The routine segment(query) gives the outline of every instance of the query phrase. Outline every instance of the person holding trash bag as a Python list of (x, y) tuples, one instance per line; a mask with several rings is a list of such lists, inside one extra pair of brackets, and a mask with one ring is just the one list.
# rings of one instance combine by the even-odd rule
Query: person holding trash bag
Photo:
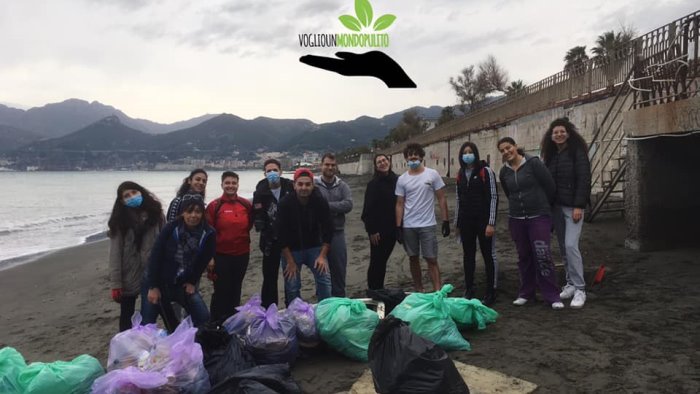
[(517, 250), (520, 279), (520, 287), (517, 299), (512, 302), (519, 307), (535, 299), (536, 288), (539, 287), (544, 299), (555, 310), (563, 309), (565, 305), (561, 302), (555, 267), (552, 261), (550, 246), (552, 222), (551, 217), (551, 203), (554, 199), (555, 185), (551, 175), (539, 158), (524, 154), (511, 137), (503, 137), (496, 144), (506, 164), (501, 168), (499, 176), (501, 185), (509, 201), (509, 229)]
[(384, 154), (377, 154), (374, 159), (374, 175), (368, 184), (365, 193), (364, 204), (361, 217), (370, 240), (370, 260), (367, 275), (367, 283), (368, 289), (375, 290), (384, 288), (384, 284), (387, 262), (394, 248), (396, 242), (395, 217), (396, 213), (395, 209), (396, 201), (395, 189), (398, 177), (391, 169), (391, 158)]
[(297, 297), (301, 298), (301, 285), (300, 270), (302, 265), (306, 265), (313, 273), (316, 284), (316, 298), (320, 301), (331, 296), (331, 282), (327, 259), (333, 233), (333, 227), (328, 204), (321, 194), (314, 188), (313, 175), (308, 168), (298, 168), (294, 174), (294, 192), (280, 201), (276, 225), (283, 257), (282, 266), (285, 282), (285, 302), (287, 306)]
[(109, 274), (111, 285), (111, 295), (113, 300), (120, 304), (120, 313), (119, 328), (120, 332), (131, 328), (131, 318), (134, 313), (137, 296), (141, 291), (142, 280), (151, 250), (164, 222), (161, 203), (146, 189), (135, 182), (125, 181), (118, 186), (116, 196), (111, 215), (108, 222), (110, 243), (109, 254)]
[(222, 196), (209, 203), (206, 209), (206, 220), (216, 231), (216, 253), (213, 265), (210, 261), (208, 268), (209, 275), (213, 282), (214, 291), (210, 303), (212, 321), (223, 321), (235, 313), (235, 307), (240, 305), (242, 283), (248, 266), (250, 254), (250, 230), (252, 226), (252, 206), (248, 200), (237, 195), (239, 179), (239, 175), (231, 171), (226, 171), (221, 175), (223, 192)]
[(167, 222), (171, 222), (177, 220), (182, 211), (182, 197), (187, 194), (200, 194), (204, 200), (205, 196), (205, 191), (208, 179), (208, 173), (203, 169), (196, 169), (191, 171), (188, 177), (184, 178), (182, 183), (174, 198), (169, 205), (166, 215)]
[(555, 202), (552, 211), (552, 218), (566, 272), (567, 283), (560, 293), (561, 299), (568, 299), (573, 297), (569, 307), (576, 309), (584, 306), (586, 299), (585, 284), (582, 255), (579, 249), (579, 240), (583, 225), (584, 209), (588, 202), (591, 191), (591, 172), (587, 145), (574, 124), (570, 122), (568, 118), (558, 118), (551, 123), (541, 142), (541, 151), (544, 162), (552, 175), (556, 186)]
[[(209, 321), (209, 312), (196, 286), (209, 261), (213, 258), (216, 248), (216, 237), (215, 230), (207, 224), (204, 216), (205, 208), (202, 196), (198, 194), (186, 194), (181, 197), (182, 214), (176, 221), (166, 224), (158, 237), (151, 253), (148, 270), (145, 280), (148, 287), (148, 301), (153, 304), (159, 304), (164, 314), (167, 328), (170, 332), (179, 324), (172, 310), (171, 301), (180, 305), (191, 315), (194, 326), (198, 327)], [(154, 323), (156, 318), (152, 312), (143, 316), (143, 324)]]
[(483, 303), (490, 306), (496, 301), (497, 281), (497, 265), (495, 251), (495, 226), (498, 198), (495, 175), (486, 162), (480, 160), (478, 148), (473, 142), (465, 142), (460, 149), (459, 161), (460, 167), (457, 177), (457, 208), (456, 227), (463, 249), (463, 261), (465, 280), (465, 298), (470, 299), (475, 297), (475, 286), (474, 282), (476, 242), (478, 240), (486, 271), (486, 288)]

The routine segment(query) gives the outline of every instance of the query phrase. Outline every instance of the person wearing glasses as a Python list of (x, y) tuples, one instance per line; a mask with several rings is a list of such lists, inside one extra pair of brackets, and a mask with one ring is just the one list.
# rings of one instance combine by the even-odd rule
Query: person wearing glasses
[(262, 304), (266, 309), (269, 305), (278, 303), (278, 281), (281, 253), (278, 237), (274, 224), (277, 216), (279, 202), (294, 190), (292, 181), (282, 176), (282, 168), (279, 161), (271, 158), (266, 160), (263, 167), (265, 178), (258, 182), (253, 197), (253, 210), (255, 230), (260, 233), (259, 247), (263, 255), (262, 267), (263, 273), (263, 280), (261, 294)]
[[(209, 261), (214, 257), (216, 246), (216, 231), (205, 221), (205, 207), (203, 197), (198, 194), (186, 194), (181, 197), (180, 205), (183, 213), (174, 221), (167, 223), (157, 238), (150, 255), (149, 264), (144, 280), (148, 290), (148, 301), (152, 304), (159, 304), (164, 316), (167, 328), (171, 333), (179, 322), (172, 309), (171, 302), (178, 304), (192, 317), (193, 324), (198, 327), (207, 322), (211, 316), (196, 286)], [(143, 317), (143, 324), (155, 323), (157, 308), (149, 308)]]

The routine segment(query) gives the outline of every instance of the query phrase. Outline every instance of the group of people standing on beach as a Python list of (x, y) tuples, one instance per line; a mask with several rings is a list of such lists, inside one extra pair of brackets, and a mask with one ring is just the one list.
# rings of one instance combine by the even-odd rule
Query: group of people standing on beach
[[(142, 324), (154, 323), (159, 314), (170, 332), (178, 325), (179, 304), (198, 326), (210, 321), (221, 322), (233, 314), (241, 299), (241, 289), (250, 259), (250, 230), (259, 231), (263, 278), (261, 296), (263, 307), (278, 303), (277, 279), (282, 268), (286, 305), (301, 295), (301, 267), (305, 264), (314, 276), (317, 300), (345, 296), (347, 257), (344, 228), (346, 215), (354, 208), (350, 187), (338, 177), (335, 155), (326, 152), (321, 161), (321, 175), (315, 176), (308, 168), (297, 168), (291, 180), (282, 176), (282, 166), (276, 158), (264, 161), (264, 177), (256, 186), (252, 202), (238, 195), (239, 175), (227, 170), (221, 176), (222, 195), (208, 204), (204, 203), (208, 174), (202, 169), (193, 170), (182, 184), (165, 215), (157, 198), (142, 186), (129, 180), (119, 185), (109, 223), (110, 251), (109, 262), (112, 299), (121, 304), (120, 331), (130, 328), (137, 298), (141, 296)], [(509, 136), (497, 141), (505, 164), (498, 177), (509, 202), (509, 228), (517, 249), (521, 284), (515, 306), (534, 300), (536, 286), (553, 309), (563, 309), (562, 299), (574, 297), (570, 307), (581, 308), (586, 301), (582, 259), (578, 246), (584, 210), (590, 193), (590, 168), (585, 141), (566, 117), (552, 122), (541, 143), (542, 159), (524, 154)], [(367, 289), (383, 289), (387, 262), (397, 242), (402, 244), (408, 257), (415, 291), (424, 291), (420, 256), (427, 262), (429, 276), (435, 291), (441, 286), (437, 249), (435, 202), (439, 204), (442, 236), (450, 236), (451, 227), (443, 180), (438, 172), (424, 165), (425, 150), (419, 144), (408, 144), (403, 154), (409, 169), (399, 177), (392, 170), (391, 157), (380, 153), (374, 157), (374, 175), (366, 187), (362, 218), (370, 241), (370, 260), (367, 275)], [(485, 263), (487, 283), (482, 301), (488, 306), (496, 302), (498, 271), (494, 242), (498, 196), (495, 173), (479, 156), (477, 145), (467, 141), (460, 149), (457, 182), (457, 211), (453, 225), (462, 245), (466, 298), (476, 297), (474, 278), (477, 239)], [(555, 228), (567, 274), (567, 284), (560, 292), (550, 250), (550, 229)], [(214, 287), (209, 310), (198, 289), (205, 270)]]

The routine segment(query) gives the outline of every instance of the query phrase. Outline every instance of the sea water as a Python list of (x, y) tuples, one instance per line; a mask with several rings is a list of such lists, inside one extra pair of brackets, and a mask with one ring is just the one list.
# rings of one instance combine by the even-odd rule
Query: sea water
[[(47, 252), (84, 243), (89, 240), (104, 238), (107, 230), (107, 224), (116, 196), (116, 189), (121, 182), (128, 180), (137, 182), (156, 195), (165, 211), (188, 172), (168, 171), (96, 171), (92, 172), (0, 172), (0, 270), (29, 261)], [(251, 199), (256, 183), (264, 177), (261, 170), (236, 171), (240, 178), (238, 195)], [(222, 171), (208, 171), (209, 175), (205, 200), (209, 202), (222, 194), (220, 178)]]

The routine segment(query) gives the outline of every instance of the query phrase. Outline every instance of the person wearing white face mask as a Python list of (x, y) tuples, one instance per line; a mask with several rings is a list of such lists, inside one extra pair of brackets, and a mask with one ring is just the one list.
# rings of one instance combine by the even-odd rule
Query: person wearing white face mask
[(281, 251), (278, 238), (274, 224), (276, 220), (279, 201), (294, 190), (292, 181), (286, 178), (281, 177), (282, 171), (280, 162), (275, 159), (267, 159), (263, 165), (265, 178), (257, 184), (253, 199), (253, 210), (255, 230), (260, 233), (260, 249), (263, 254), (262, 268), (263, 272), (263, 281), (261, 293), (262, 305), (267, 307), (278, 302), (278, 280), (281, 257)]
[(485, 265), (486, 277), (486, 284), (485, 295), (481, 302), (490, 307), (496, 300), (497, 280), (497, 267), (494, 243), (496, 214), (498, 203), (498, 193), (495, 179), (495, 175), (486, 162), (480, 160), (477, 146), (471, 142), (466, 142), (461, 146), (459, 159), (460, 167), (457, 177), (457, 204), (456, 229), (460, 237), (463, 250), (463, 260), (465, 279), (465, 298), (470, 299), (475, 297), (476, 288), (474, 282), (476, 244), (477, 238)]
[(428, 264), (428, 272), (432, 282), (434, 291), (441, 289), (441, 280), (437, 257), (438, 246), (435, 231), (436, 222), (435, 215), (435, 197), (438, 199), (442, 221), (442, 236), (447, 237), (450, 233), (449, 215), (445, 195), (444, 182), (438, 172), (423, 165), (423, 159), (426, 153), (418, 143), (407, 144), (403, 154), (410, 169), (398, 178), (395, 193), (397, 197), (396, 208), (397, 241), (404, 244), (404, 249), (409, 257), (411, 274), (414, 282), (414, 291), (423, 292), (422, 273), (420, 262), (421, 254)]

